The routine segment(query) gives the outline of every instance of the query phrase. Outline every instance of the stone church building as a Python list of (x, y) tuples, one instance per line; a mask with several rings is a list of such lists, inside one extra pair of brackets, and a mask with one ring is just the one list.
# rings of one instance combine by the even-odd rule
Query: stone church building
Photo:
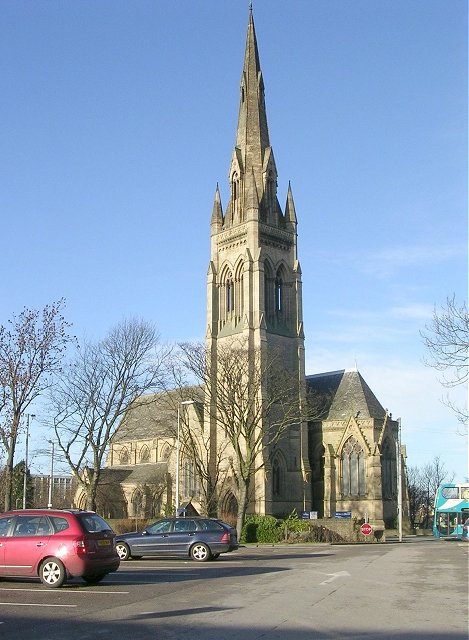
[[(274, 448), (264, 452), (265, 464), (256, 474), (252, 484), (248, 511), (261, 514), (287, 514), (293, 510), (317, 512), (319, 517), (332, 517), (339, 512), (352, 512), (353, 517), (366, 518), (379, 529), (392, 524), (397, 512), (397, 461), (398, 423), (382, 406), (357, 370), (343, 370), (306, 376), (302, 303), (302, 276), (297, 246), (297, 216), (290, 184), (283, 209), (277, 198), (277, 169), (268, 129), (263, 82), (253, 17), (250, 9), (245, 54), (241, 77), (239, 113), (235, 143), (229, 167), (229, 199), (224, 209), (217, 186), (210, 223), (211, 251), (207, 277), (207, 311), (206, 348), (213, 372), (211, 389), (196, 388), (180, 398), (175, 391), (165, 396), (146, 396), (129, 409), (112, 441), (98, 499), (103, 514), (113, 517), (154, 516), (175, 506), (176, 476), (179, 490), (178, 504), (189, 503), (198, 510), (204, 510), (202, 482), (177, 437), (180, 426), (208, 435), (212, 452), (216, 447), (220, 433), (215, 412), (205, 410), (208, 396), (214, 402), (217, 396), (217, 367), (220, 351), (234, 340), (241, 340), (250, 354), (257, 352), (264, 361), (273, 350), (280, 350), (288, 372), (298, 383), (299, 405), (306, 405), (310, 392), (323, 399), (323, 411), (320, 417), (290, 425)], [(229, 479), (218, 495), (219, 515), (234, 514), (237, 509), (237, 492)]]

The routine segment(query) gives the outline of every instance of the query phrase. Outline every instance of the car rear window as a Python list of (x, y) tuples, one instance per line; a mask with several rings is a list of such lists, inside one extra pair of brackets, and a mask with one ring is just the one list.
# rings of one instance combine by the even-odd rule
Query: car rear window
[(214, 520), (200, 520), (199, 523), (200, 528), (204, 530), (220, 530), (224, 531), (224, 527), (218, 522)]
[(55, 533), (58, 533), (65, 530), (69, 528), (69, 523), (66, 518), (58, 516), (51, 516), (51, 518)]
[(95, 533), (99, 532), (112, 531), (111, 527), (107, 523), (105, 520), (98, 515), (93, 513), (81, 513), (77, 514), (77, 518), (81, 525), (84, 530), (88, 533)]

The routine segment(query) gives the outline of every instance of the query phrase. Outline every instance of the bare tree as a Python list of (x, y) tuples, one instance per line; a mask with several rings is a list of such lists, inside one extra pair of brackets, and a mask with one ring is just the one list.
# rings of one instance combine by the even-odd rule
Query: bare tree
[(55, 375), (60, 373), (67, 344), (75, 339), (67, 334), (68, 324), (61, 313), (65, 303), (62, 299), (39, 310), (24, 309), (18, 316), (13, 316), (8, 325), (0, 327), (0, 440), (6, 452), (4, 490), (4, 500), (5, 510), (11, 509), (12, 493), (12, 476), (16, 446), (22, 419), (32, 402), (50, 386)]
[(301, 401), (300, 381), (285, 367), (281, 351), (273, 352), (268, 356), (259, 349), (248, 350), (244, 342), (240, 339), (218, 346), (216, 364), (212, 364), (204, 346), (199, 344), (181, 344), (185, 366), (203, 385), (206, 392), (205, 409), (217, 427), (217, 463), (221, 469), (227, 462), (237, 493), (238, 504), (237, 529), (240, 536), (251, 494), (254, 475), (265, 466), (274, 447), (290, 428), (298, 428), (301, 423), (311, 418), (315, 410), (310, 404)]
[(51, 396), (52, 418), (58, 445), (77, 481), (86, 494), (87, 508), (95, 509), (97, 492), (101, 470), (110, 441), (127, 407), (145, 393), (153, 392), (162, 388), (169, 349), (160, 345), (158, 335), (153, 326), (141, 320), (122, 321), (110, 331), (104, 340), (94, 343), (87, 343), (80, 349)]
[[(469, 315), (466, 303), (457, 304), (454, 294), (452, 298), (447, 298), (445, 306), (439, 311), (435, 308), (431, 322), (421, 334), (424, 343), (429, 353), (429, 360), (425, 363), (444, 373), (440, 380), (442, 385), (449, 388), (459, 386), (467, 383), (469, 378)], [(445, 402), (456, 414), (459, 420), (465, 425), (467, 431), (468, 410), (457, 407), (449, 398)]]
[(440, 484), (444, 482), (451, 482), (454, 478), (454, 473), (449, 473), (438, 455), (431, 462), (427, 463), (421, 467), (410, 467), (407, 472), (409, 503), (410, 513), (413, 526), (417, 522), (423, 523), (425, 529), (430, 527), (430, 515), (437, 490)]
[(412, 528), (414, 528), (421, 523), (426, 513), (427, 498), (424, 485), (422, 478), (422, 473), (420, 468), (416, 466), (407, 467), (406, 479), (407, 477), (407, 491), (409, 503), (409, 514)]
[[(160, 400), (174, 416), (180, 410), (180, 432), (179, 436), (182, 458), (191, 462), (198, 481), (197, 486), (199, 493), (198, 498), (205, 513), (215, 518), (218, 514), (218, 501), (217, 496), (222, 490), (227, 478), (228, 442), (216, 443), (211, 434), (209, 429), (205, 428), (205, 411), (204, 384), (194, 385), (194, 380), (204, 383), (205, 377), (205, 347), (200, 344), (187, 344), (181, 344), (179, 352), (174, 352), (171, 365), (171, 387), (166, 394), (162, 395)], [(185, 410), (181, 410), (181, 403), (186, 403), (192, 401), (195, 420), (190, 418), (191, 411), (188, 406)], [(177, 438), (176, 429), (173, 437)]]

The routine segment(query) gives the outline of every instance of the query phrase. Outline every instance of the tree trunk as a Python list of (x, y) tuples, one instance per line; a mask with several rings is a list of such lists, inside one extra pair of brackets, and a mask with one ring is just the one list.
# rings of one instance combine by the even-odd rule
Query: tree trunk
[(207, 515), (210, 517), (218, 517), (218, 508), (216, 491), (213, 485), (211, 478), (209, 476), (207, 483), (206, 504), (207, 502)]
[(9, 437), (10, 442), (9, 443), (8, 454), (5, 466), (5, 479), (4, 490), (5, 488), (4, 501), (5, 511), (8, 511), (17, 506), (12, 504), (14, 458), (18, 433), (19, 419), (15, 414), (12, 423), (11, 435)]
[(12, 472), (12, 466), (10, 460), (10, 453), (5, 466), (4, 473), (4, 510), (8, 512), (11, 508), (12, 488), (12, 479), (13, 481)]
[(86, 488), (86, 492), (87, 496), (86, 505), (87, 510), (96, 511), (96, 502), (97, 488), (99, 477), (92, 477), (90, 484)]
[(239, 487), (239, 498), (238, 503), (237, 524), (236, 528), (237, 530), (238, 542), (241, 538), (241, 535), (245, 520), (246, 513), (248, 505), (248, 498), (249, 480), (246, 481), (240, 478)]

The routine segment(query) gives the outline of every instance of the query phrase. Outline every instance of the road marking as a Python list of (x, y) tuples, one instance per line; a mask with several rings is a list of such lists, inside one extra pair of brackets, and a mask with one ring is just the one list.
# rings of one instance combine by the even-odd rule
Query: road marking
[(350, 577), (350, 574), (346, 571), (342, 571), (331, 574), (325, 574), (330, 576), (328, 579), (318, 584), (323, 585), (324, 585), (328, 584), (332, 582), (336, 579), (340, 577)]
[(128, 574), (131, 573), (138, 573), (142, 571), (154, 572), (160, 575), (200, 575), (199, 573), (193, 570), (179, 570), (175, 571), (168, 569), (159, 569), (157, 570), (151, 567), (140, 567), (137, 569), (129, 569), (122, 571), (122, 575), (124, 573)]
[(120, 594), (127, 595), (130, 593), (127, 591), (111, 591), (91, 590), (84, 588), (80, 590), (66, 589), (62, 588), (59, 592), (50, 590), (42, 590), (26, 588), (16, 587), (18, 588), (0, 588), (0, 591), (15, 591), (28, 592), (41, 593), (53, 595), (55, 593), (65, 593), (88, 594)]
[(68, 608), (75, 608), (78, 606), (73, 604), (66, 605), (68, 604), (51, 604), (29, 603), (20, 603), (4, 602), (0, 602), (0, 606), (4, 605), (7, 606), (23, 606), (27, 607), (30, 606), (45, 607)]

